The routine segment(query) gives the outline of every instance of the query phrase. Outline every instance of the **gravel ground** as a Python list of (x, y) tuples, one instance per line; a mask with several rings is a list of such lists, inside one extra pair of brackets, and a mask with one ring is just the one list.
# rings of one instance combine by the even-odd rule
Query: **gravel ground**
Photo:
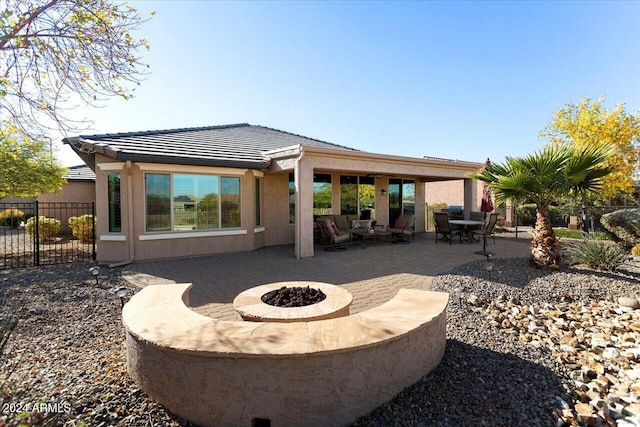
[[(542, 348), (535, 348), (490, 325), (482, 314), (471, 309), (468, 297), (519, 299), (522, 303), (539, 304), (543, 302), (576, 301), (586, 304), (592, 301), (609, 300), (628, 294), (640, 296), (640, 265), (630, 263), (614, 274), (567, 268), (555, 273), (527, 268), (525, 259), (494, 259), (494, 272), (488, 274), (483, 260), (467, 264), (434, 279), (434, 289), (451, 292), (456, 286), (465, 289), (463, 302), (453, 298), (448, 307), (447, 346), (442, 363), (426, 377), (368, 415), (356, 421), (355, 425), (460, 426), (556, 426), (557, 410), (572, 404), (575, 397), (567, 371), (561, 363)], [(5, 325), (15, 317), (18, 323), (3, 351), (0, 361), (0, 390), (3, 394), (0, 425), (15, 426), (21, 421), (31, 425), (42, 421), (49, 425), (91, 425), (170, 426), (189, 425), (151, 401), (127, 378), (120, 303), (113, 292), (117, 287), (126, 286), (130, 295), (136, 291), (118, 276), (120, 271), (103, 268), (98, 286), (88, 273), (88, 262), (63, 265), (0, 271), (1, 324)]]

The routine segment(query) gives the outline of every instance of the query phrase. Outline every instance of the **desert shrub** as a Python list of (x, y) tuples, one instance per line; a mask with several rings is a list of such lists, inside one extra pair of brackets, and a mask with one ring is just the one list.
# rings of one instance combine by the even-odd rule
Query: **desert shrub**
[(448, 204), (443, 202), (433, 203), (428, 205), (425, 213), (426, 217), (426, 224), (429, 229), (434, 229), (435, 220), (433, 214), (442, 210), (448, 208)]
[(621, 241), (630, 246), (640, 243), (640, 209), (623, 209), (602, 215), (600, 221), (602, 226)]
[[(518, 218), (519, 223), (523, 225), (531, 226), (535, 226), (536, 218), (536, 214), (537, 208), (535, 204), (525, 204), (517, 207), (516, 211)], [(550, 218), (553, 225), (559, 223), (562, 217), (560, 210), (555, 206), (550, 206), (549, 208)]]
[(71, 217), (68, 219), (68, 223), (72, 231), (73, 236), (77, 238), (81, 242), (91, 242), (93, 238), (94, 217), (90, 214), (86, 214), (84, 215)]
[[(585, 237), (585, 233), (581, 230), (570, 230), (566, 228), (562, 227), (554, 227), (553, 229), (556, 237), (570, 238), (575, 239), (581, 239)], [(594, 232), (589, 232), (588, 235), (595, 239), (604, 240), (612, 240), (612, 238), (607, 232), (598, 231)]]
[(623, 247), (615, 243), (591, 238), (586, 238), (580, 241), (570, 243), (567, 247), (567, 252), (570, 258), (570, 264), (585, 264), (594, 269), (608, 271), (613, 271), (619, 266), (626, 261), (628, 254)]
[(24, 214), (25, 213), (14, 207), (13, 207), (3, 210), (5, 211), (0, 212), (0, 225), (4, 226), (8, 226), (17, 227), (24, 218)]
[[(61, 221), (57, 219), (53, 218), (49, 218), (44, 216), (39, 216), (38, 219), (39, 240), (40, 242), (53, 240), (56, 236), (60, 234), (61, 228)], [(33, 235), (35, 234), (35, 223), (36, 217), (32, 217), (27, 220), (25, 225), (25, 229), (28, 234)]]

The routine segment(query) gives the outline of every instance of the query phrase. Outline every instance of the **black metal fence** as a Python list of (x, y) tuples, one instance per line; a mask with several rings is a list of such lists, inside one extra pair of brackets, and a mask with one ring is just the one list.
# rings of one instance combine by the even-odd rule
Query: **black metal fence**
[(47, 202), (36, 202), (24, 203), (0, 203), (0, 269), (4, 269), (95, 260), (96, 256), (95, 233), (95, 203)]
[[(601, 224), (601, 217), (605, 214), (619, 210), (632, 209), (637, 209), (639, 206), (586, 206), (583, 213), (579, 208), (574, 212), (552, 215), (552, 223), (554, 227), (567, 227), (570, 221), (570, 215), (576, 215), (580, 230), (592, 232), (605, 231)], [(518, 210), (512, 206), (505, 206), (503, 205), (497, 208), (499, 215), (506, 218), (510, 217), (513, 218), (514, 224), (534, 226), (535, 217), (529, 218), (529, 224), (521, 218), (518, 218), (517, 214)]]

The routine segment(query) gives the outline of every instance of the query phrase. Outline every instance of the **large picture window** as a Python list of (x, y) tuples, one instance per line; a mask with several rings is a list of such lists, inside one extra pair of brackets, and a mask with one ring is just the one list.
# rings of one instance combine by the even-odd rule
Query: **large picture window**
[(168, 231), (209, 230), (223, 228), (236, 228), (241, 226), (240, 203), (240, 177), (223, 177), (212, 175), (180, 174), (164, 174), (146, 173), (145, 178), (146, 216), (146, 231)]

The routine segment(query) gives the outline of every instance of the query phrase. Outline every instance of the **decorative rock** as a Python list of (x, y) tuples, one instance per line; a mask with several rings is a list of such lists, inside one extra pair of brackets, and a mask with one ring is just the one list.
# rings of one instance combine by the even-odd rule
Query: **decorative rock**
[(618, 302), (621, 306), (626, 307), (633, 308), (631, 309), (636, 309), (640, 308), (640, 302), (637, 298), (629, 297), (618, 297)]

